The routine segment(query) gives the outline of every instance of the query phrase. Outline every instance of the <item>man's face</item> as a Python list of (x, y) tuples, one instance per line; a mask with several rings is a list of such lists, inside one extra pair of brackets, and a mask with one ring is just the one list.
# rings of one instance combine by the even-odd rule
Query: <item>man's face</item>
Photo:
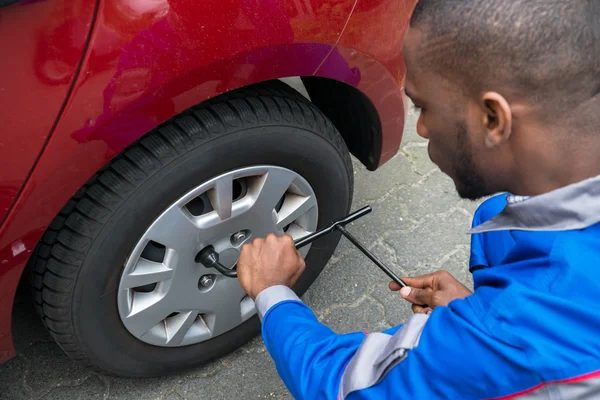
[[(484, 164), (483, 157), (487, 150), (481, 140), (484, 128), (479, 119), (476, 105), (439, 75), (422, 70), (419, 66), (419, 59), (422, 52), (426, 50), (425, 46), (420, 46), (421, 34), (419, 30), (409, 29), (404, 46), (404, 55), (407, 68), (406, 93), (421, 112), (417, 123), (417, 131), (420, 136), (429, 139), (428, 150), (431, 160), (454, 181), (457, 191), (461, 197), (474, 200), (493, 193), (492, 186), (493, 178), (490, 174), (498, 174), (499, 171), (487, 171), (485, 167), (494, 162), (487, 158)], [(487, 154), (488, 158), (493, 155)]]

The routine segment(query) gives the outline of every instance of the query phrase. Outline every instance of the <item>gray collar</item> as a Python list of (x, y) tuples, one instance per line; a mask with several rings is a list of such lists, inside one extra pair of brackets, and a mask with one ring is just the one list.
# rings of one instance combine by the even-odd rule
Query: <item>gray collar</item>
[(600, 222), (600, 175), (555, 190), (538, 196), (514, 198), (510, 196), (503, 211), (488, 221), (468, 231), (471, 234), (491, 231), (506, 230), (549, 231), (560, 231), (582, 229)]

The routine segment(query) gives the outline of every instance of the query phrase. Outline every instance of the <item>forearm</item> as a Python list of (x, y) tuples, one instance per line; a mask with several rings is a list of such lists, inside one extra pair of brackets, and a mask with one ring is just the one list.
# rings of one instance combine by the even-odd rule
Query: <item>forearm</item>
[(262, 328), (263, 339), (281, 377), (294, 397), (300, 399), (337, 398), (341, 378), (345, 369), (366, 336), (364, 333), (337, 334), (319, 322), (312, 311), (294, 295), (291, 290), (281, 287), (273, 287), (257, 296), (257, 307), (263, 323)]

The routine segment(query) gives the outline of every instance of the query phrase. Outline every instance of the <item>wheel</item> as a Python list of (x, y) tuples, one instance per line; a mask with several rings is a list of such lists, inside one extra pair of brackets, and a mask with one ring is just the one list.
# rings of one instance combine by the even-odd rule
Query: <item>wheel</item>
[[(212, 244), (224, 265), (234, 266), (243, 243), (271, 232), (299, 237), (314, 231), (347, 214), (352, 201), (353, 175), (348, 151), (338, 132), (316, 107), (282, 83), (244, 89), (193, 108), (163, 124), (127, 149), (104, 168), (73, 197), (48, 228), (32, 259), (33, 285), (36, 307), (51, 335), (69, 356), (98, 371), (120, 376), (143, 377), (162, 375), (201, 364), (238, 348), (261, 331), (253, 301), (247, 297), (236, 279), (204, 267), (196, 260), (200, 251)], [(341, 236), (332, 234), (301, 250), (308, 266), (294, 289), (300, 295), (313, 283), (331, 256)]]

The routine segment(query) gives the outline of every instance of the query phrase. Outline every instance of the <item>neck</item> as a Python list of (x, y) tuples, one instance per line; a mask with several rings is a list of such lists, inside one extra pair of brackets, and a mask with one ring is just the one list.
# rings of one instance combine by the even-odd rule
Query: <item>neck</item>
[(515, 172), (512, 176), (518, 178), (513, 180), (508, 187), (513, 188), (515, 194), (530, 196), (540, 195), (577, 182), (600, 175), (600, 139), (591, 135), (573, 135), (562, 140), (556, 140), (550, 144), (547, 136), (543, 143), (534, 143), (530, 146), (522, 147), (523, 151), (515, 158), (520, 161), (515, 164)]

